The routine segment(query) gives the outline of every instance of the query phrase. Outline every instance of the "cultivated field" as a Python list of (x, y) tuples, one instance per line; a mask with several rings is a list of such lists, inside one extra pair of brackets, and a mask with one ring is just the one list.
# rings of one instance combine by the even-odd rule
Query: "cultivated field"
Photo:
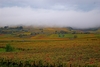
[[(39, 35), (28, 37), (23, 37), (21, 38), (10, 35), (0, 35), (0, 67), (100, 67), (100, 34), (62, 34), (37, 34)], [(6, 50), (6, 46), (7, 44), (11, 46), (9, 47), (13, 47), (14, 50), (12, 51), (7, 52)]]

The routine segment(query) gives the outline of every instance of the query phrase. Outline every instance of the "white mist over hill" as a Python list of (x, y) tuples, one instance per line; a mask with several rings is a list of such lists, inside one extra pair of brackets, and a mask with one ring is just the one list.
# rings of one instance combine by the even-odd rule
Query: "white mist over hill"
[(56, 1), (52, 0), (40, 0), (42, 1), (36, 0), (21, 0), (23, 1), (17, 0), (11, 0), (7, 1), (9, 0), (2, 1), (0, 0), (0, 26), (15, 25), (22, 25), (31, 26), (29, 25), (38, 26), (45, 26), (54, 27), (52, 26), (61, 27), (67, 27), (67, 26), (69, 27), (82, 28), (99, 27), (100, 25), (100, 10), (99, 6), (100, 2), (99, 0), (94, 0), (90, 1), (90, 0), (87, 1), (85, 0), (81, 2), (78, 0), (73, 1), (65, 0), (54, 0)]

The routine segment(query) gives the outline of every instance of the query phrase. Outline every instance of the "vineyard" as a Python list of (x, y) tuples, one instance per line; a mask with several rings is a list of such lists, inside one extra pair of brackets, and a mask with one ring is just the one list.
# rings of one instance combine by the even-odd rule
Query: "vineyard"
[[(59, 32), (55, 32), (55, 30), (53, 29), (49, 29), (49, 31), (45, 29), (41, 31), (42, 30), (38, 30), (38, 31), (40, 33), (30, 33), (29, 31), (27, 32), (23, 32), (21, 29), (19, 33), (16, 28), (16, 30), (18, 32), (13, 33), (11, 33), (11, 32), (9, 29), (10, 33), (12, 34), (0, 34), (0, 67), (100, 67), (100, 34), (92, 33), (84, 34), (77, 34), (67, 33), (63, 31)], [(6, 31), (7, 33), (7, 30), (3, 30), (1, 31)], [(37, 30), (33, 30), (36, 32)], [(32, 31), (31, 29), (30, 31)], [(13, 31), (14, 32), (15, 30)]]

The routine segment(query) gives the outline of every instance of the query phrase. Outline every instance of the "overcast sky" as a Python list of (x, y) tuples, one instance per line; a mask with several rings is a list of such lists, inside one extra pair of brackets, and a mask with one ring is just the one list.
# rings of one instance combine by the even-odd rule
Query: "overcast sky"
[(0, 0), (0, 26), (15, 25), (25, 25), (42, 26), (57, 26), (61, 27), (65, 26), (64, 27), (68, 26), (72, 27), (83, 28), (96, 27), (100, 26), (100, 0)]

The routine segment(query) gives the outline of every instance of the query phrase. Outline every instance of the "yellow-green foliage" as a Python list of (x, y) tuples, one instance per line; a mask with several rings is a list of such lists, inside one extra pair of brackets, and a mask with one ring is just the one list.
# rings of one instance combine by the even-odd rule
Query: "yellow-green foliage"
[[(65, 34), (65, 38), (60, 38), (56, 36), (59, 34), (51, 34), (50, 36), (48, 35), (44, 35), (40, 34), (42, 35), (37, 35), (37, 38), (31, 38), (33, 37), (27, 38), (19, 38), (13, 37), (6, 39), (8, 38), (2, 39), (0, 39), (0, 46), (1, 48), (6, 46), (7, 43), (9, 43), (15, 48), (21, 51), (19, 52), (7, 52), (9, 53), (3, 52), (5, 53), (1, 52), (0, 54), (0, 58), (4, 58), (5, 60), (9, 60), (13, 61), (18, 62), (20, 61), (24, 63), (24, 62), (29, 61), (31, 63), (33, 63), (35, 60), (35, 64), (38, 65), (38, 64), (49, 65), (46, 63), (52, 64), (50, 65), (55, 65), (55, 67), (59, 66), (59, 64), (62, 65), (62, 63), (64, 67), (66, 67), (66, 64), (69, 67), (70, 67), (70, 64), (74, 66), (71, 67), (78, 67), (80, 65), (86, 67), (83, 65), (91, 65), (89, 66), (91, 67), (95, 67), (96, 66), (91, 66), (92, 65), (96, 65), (98, 67), (99, 67), (100, 63), (100, 38), (96, 36), (98, 35), (96, 34), (76, 34), (78, 38), (71, 38), (67, 37), (68, 35), (69, 34)], [(71, 37), (74, 35), (70, 35)]]

